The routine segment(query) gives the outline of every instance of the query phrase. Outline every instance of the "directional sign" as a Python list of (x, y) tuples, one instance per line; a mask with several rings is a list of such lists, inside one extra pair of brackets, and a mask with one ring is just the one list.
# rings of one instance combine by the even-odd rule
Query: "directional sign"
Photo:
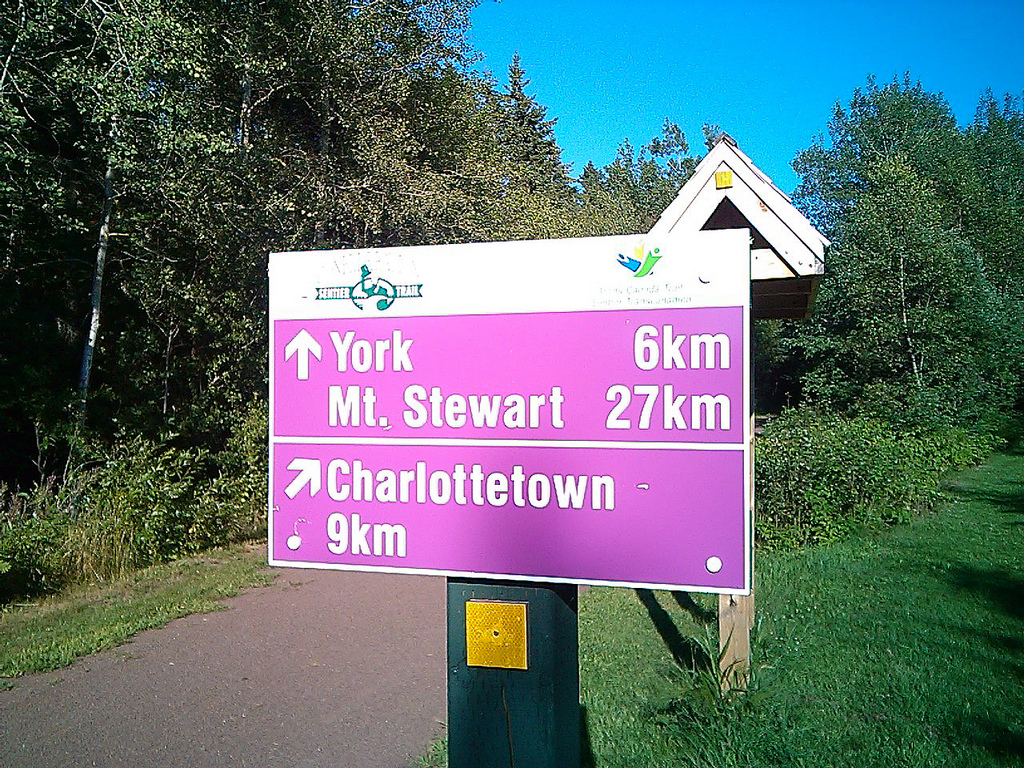
[(723, 231), (656, 243), (633, 237), (275, 254), (271, 258), (271, 433), (270, 562), (276, 565), (434, 573), (736, 592), (749, 590), (749, 238), (745, 232)]

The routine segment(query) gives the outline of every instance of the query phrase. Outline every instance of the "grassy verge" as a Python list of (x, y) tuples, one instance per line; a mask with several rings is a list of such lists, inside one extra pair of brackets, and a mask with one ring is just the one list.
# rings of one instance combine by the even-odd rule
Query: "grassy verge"
[(445, 735), (434, 740), (429, 746), (426, 752), (418, 758), (416, 763), (415, 768), (445, 768), (447, 765), (447, 739)]
[(77, 588), (31, 603), (7, 606), (0, 613), (0, 686), (9, 678), (27, 673), (59, 668), (79, 657), (120, 644), (139, 631), (159, 626), (184, 615), (220, 609), (223, 598), (235, 595), (244, 587), (268, 583), (271, 576), (265, 564), (265, 550), (257, 547), (237, 545), (198, 556), (147, 568), (115, 581)]
[[(982, 467), (962, 473), (949, 484), (954, 501), (908, 525), (862, 533), (845, 542), (789, 553), (757, 556), (757, 621), (754, 637), (754, 678), (751, 692), (722, 700), (712, 668), (717, 643), (714, 597), (623, 589), (589, 589), (580, 600), (581, 699), (584, 710), (583, 768), (664, 768), (749, 766), (867, 768), (904, 765), (908, 768), (1024, 766), (1024, 507), (1024, 455), (997, 455)], [(441, 740), (420, 761), (429, 768), (447, 765)]]
[(583, 596), (580, 621), (582, 697), (587, 714), (588, 759), (594, 766), (866, 766), (999, 766), (1024, 764), (1024, 561), (1024, 456), (999, 455), (983, 467), (958, 475), (952, 487), (956, 500), (935, 514), (890, 530), (863, 533), (846, 542), (795, 553), (758, 556), (758, 615), (754, 643), (755, 691), (727, 702), (717, 698), (706, 670), (714, 627), (707, 598), (626, 590), (590, 590)]

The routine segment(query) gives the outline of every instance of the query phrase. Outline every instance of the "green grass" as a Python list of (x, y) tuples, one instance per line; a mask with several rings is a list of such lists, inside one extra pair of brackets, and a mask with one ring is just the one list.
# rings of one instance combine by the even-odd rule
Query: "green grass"
[(181, 616), (220, 609), (223, 598), (235, 595), (244, 587), (268, 583), (271, 577), (265, 563), (265, 549), (239, 545), (152, 567), (108, 583), (77, 588), (31, 603), (6, 606), (0, 613), (0, 685), (10, 686), (9, 679), (27, 673), (54, 669), (67, 665), (79, 657), (121, 644), (137, 632), (162, 625)]
[[(713, 596), (594, 588), (582, 595), (580, 618), (581, 693), (586, 725), (585, 766), (710, 767), (721, 766), (909, 766), (1024, 766), (1024, 455), (998, 455), (982, 467), (957, 476), (949, 486), (954, 500), (939, 512), (898, 528), (865, 532), (846, 542), (793, 553), (757, 555), (757, 621), (754, 637), (754, 682), (751, 693), (720, 700), (710, 666), (716, 640)], [(0, 613), (0, 686), (19, 674), (59, 667), (79, 656), (119, 644), (135, 633), (189, 613), (218, 609), (223, 598), (269, 579), (262, 552), (236, 547), (147, 569), (120, 581), (76, 590), (26, 606), (9, 606)], [(442, 741), (424, 758), (423, 765), (445, 765)]]
[(1024, 455), (998, 455), (983, 467), (959, 475), (950, 487), (955, 499), (938, 513), (897, 528), (860, 534), (848, 542), (791, 553), (758, 556), (753, 692), (724, 702), (714, 696), (714, 678), (706, 672), (714, 625), (704, 620), (714, 602), (703, 596), (692, 606), (684, 595), (594, 589), (583, 595), (580, 621), (581, 693), (587, 716), (588, 762), (596, 766), (815, 766), (1024, 766)]
[[(708, 675), (717, 642), (715, 606), (718, 600), (712, 596), (620, 589), (591, 589), (582, 595), (579, 621), (581, 682), (581, 700), (585, 710), (584, 763), (599, 766), (679, 766), (680, 744), (674, 733), (660, 725), (684, 689), (696, 697), (707, 690)], [(706, 700), (696, 704), (704, 707), (713, 703)]]
[(416, 768), (445, 768), (447, 765), (447, 737), (443, 736), (434, 740), (429, 746), (426, 752), (417, 759)]

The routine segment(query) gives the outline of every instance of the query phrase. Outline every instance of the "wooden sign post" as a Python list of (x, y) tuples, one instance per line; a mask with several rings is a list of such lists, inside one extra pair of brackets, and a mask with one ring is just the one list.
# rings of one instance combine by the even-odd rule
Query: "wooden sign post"
[(750, 633), (754, 617), (754, 597), (752, 591), (749, 595), (735, 594), (719, 594), (718, 617), (721, 685), (723, 693), (735, 689), (742, 689), (746, 687), (750, 668)]
[[(755, 494), (754, 453), (752, 444), (749, 454), (748, 495), (750, 502), (749, 514), (751, 527), (751, 578), (749, 594), (720, 594), (718, 604), (719, 660), (720, 686), (723, 694), (733, 690), (743, 690), (748, 686), (751, 663), (751, 645), (750, 634), (754, 624), (755, 613), (753, 553), (753, 537), (755, 514)], [(754, 439), (754, 415), (750, 415), (750, 440)], [(751, 389), (752, 393), (753, 364), (751, 356)]]

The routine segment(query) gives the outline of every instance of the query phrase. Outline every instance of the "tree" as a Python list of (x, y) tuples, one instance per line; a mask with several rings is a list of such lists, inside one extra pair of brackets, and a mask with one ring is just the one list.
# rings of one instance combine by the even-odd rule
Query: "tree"
[(958, 157), (955, 147), (959, 140), (955, 118), (942, 94), (932, 94), (906, 76), (881, 87), (870, 76), (864, 89), (855, 89), (846, 109), (837, 101), (828, 125), (830, 147), (821, 136), (808, 148), (799, 153), (793, 162), (794, 168), (802, 178), (793, 197), (818, 228), (827, 233), (838, 233), (838, 225), (870, 183), (866, 176), (871, 164), (896, 152), (905, 156), (908, 163), (938, 184), (944, 193), (953, 175), (953, 163)]
[(637, 153), (627, 139), (620, 145), (614, 159), (601, 170), (589, 162), (580, 177), (581, 194), (579, 234), (622, 234), (646, 232), (675, 197), (696, 166), (698, 158), (691, 156), (684, 134), (676, 124), (666, 119), (660, 136), (653, 139)]
[[(77, 384), (82, 400), (89, 388), (100, 331), (101, 290), (112, 254), (111, 224), (117, 198), (130, 211), (138, 199), (160, 192), (160, 159), (167, 159), (169, 145), (186, 152), (199, 112), (186, 122), (182, 115), (191, 99), (189, 66), (203, 57), (189, 34), (163, 4), (155, 2), (92, 3), (76, 5), (40, 0), (21, 0), (4, 61), (1, 113), (10, 120), (5, 163), (10, 172), (4, 209), (11, 224), (5, 290), (13, 291), (10, 313), (4, 318), (19, 353), (40, 354), (25, 342), (34, 337), (42, 344), (45, 375), (32, 377), (40, 369), (29, 360), (18, 361), (10, 377), (16, 392), (19, 381), (35, 379), (35, 396), (10, 405), (15, 436), (24, 420), (32, 420), (37, 434), (61, 432), (60, 422)], [(77, 345), (79, 364), (72, 364)]]
[(498, 113), (497, 136), (506, 156), (509, 187), (521, 187), (527, 193), (544, 192), (563, 196), (568, 189), (568, 169), (561, 159), (561, 150), (555, 139), (554, 126), (557, 121), (546, 117), (547, 110), (525, 91), (529, 83), (517, 52), (513, 56), (508, 69), (508, 85), (498, 96)]
[(967, 236), (985, 255), (987, 273), (1003, 293), (1019, 298), (1024, 290), (1024, 242), (1019, 235), (1024, 229), (1024, 111), (1021, 97), (1014, 98), (1007, 95), (1000, 106), (990, 91), (981, 97), (973, 123), (965, 130), (965, 150), (973, 172), (963, 177), (964, 198), (962, 223)]
[(267, 0), (103, 0), (78, 5), (48, 0), (23, 0), (4, 6), (0, 58), (0, 165), (0, 221), (4, 226), (0, 278), (0, 358), (0, 443), (21, 468), (51, 436), (66, 433), (77, 382), (88, 382), (89, 430), (108, 441), (120, 430), (156, 435), (173, 428), (184, 442), (218, 447), (235, 422), (232, 413), (266, 387), (265, 263), (268, 250), (483, 239), (500, 174), (488, 90), (461, 68), (469, 0), (298, 2)]
[(1012, 299), (1018, 289), (1005, 280), (993, 280), (995, 252), (971, 222), (977, 219), (984, 172), (943, 98), (903, 79), (880, 88), (870, 79), (866, 90), (856, 90), (847, 109), (837, 105), (830, 126), (831, 147), (820, 139), (793, 162), (803, 177), (795, 197), (834, 242), (812, 323), (788, 326), (784, 333), (807, 400), (833, 408), (868, 412), (908, 422), (993, 426), (1013, 405), (1020, 390), (1014, 376), (1021, 364), (1020, 303)]
[(0, 477), (24, 479), (46, 468), (42, 448), (49, 438), (50, 425), (61, 422), (73, 395), (76, 337), (81, 302), (77, 293), (80, 278), (88, 273), (88, 261), (83, 267), (77, 249), (81, 236), (75, 216), (80, 204), (71, 159), (77, 152), (68, 130), (73, 127), (73, 118), (62, 109), (50, 81), (58, 62), (51, 52), (58, 47), (74, 48), (74, 32), (59, 4), (24, 1), (0, 7), (0, 229), (0, 296), (0, 455)]

